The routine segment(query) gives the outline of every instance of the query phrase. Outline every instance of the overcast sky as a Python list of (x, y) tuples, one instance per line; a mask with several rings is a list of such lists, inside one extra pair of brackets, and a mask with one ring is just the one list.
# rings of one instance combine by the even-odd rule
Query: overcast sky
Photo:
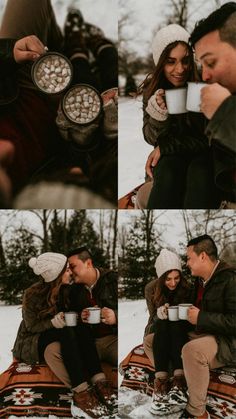
[[(132, 49), (141, 55), (147, 55), (147, 51), (150, 51), (150, 46), (153, 35), (158, 28), (165, 26), (168, 16), (172, 15), (173, 9), (170, 5), (171, 1), (167, 0), (119, 0), (119, 19), (121, 19), (124, 14), (128, 12), (130, 16), (129, 24), (125, 28), (125, 33), (130, 39), (131, 37), (130, 45), (132, 45)], [(188, 25), (187, 29), (191, 32), (197, 20), (205, 17), (218, 7), (216, 4), (217, 2), (220, 6), (228, 1), (202, 0), (189, 0)]]

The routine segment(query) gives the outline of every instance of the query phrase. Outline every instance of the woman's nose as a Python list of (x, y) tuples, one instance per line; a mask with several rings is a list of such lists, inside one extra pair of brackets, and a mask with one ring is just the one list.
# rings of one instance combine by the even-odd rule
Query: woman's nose
[(176, 67), (175, 68), (179, 74), (182, 74), (185, 70), (184, 66), (183, 66), (182, 62), (178, 62), (177, 64), (176, 62)]

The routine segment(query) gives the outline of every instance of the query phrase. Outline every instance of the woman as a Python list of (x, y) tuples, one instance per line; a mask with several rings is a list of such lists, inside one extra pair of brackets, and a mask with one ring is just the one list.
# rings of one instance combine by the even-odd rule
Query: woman
[[(144, 348), (147, 355), (150, 359), (155, 368), (154, 390), (152, 402), (150, 410), (153, 414), (164, 414), (173, 413), (181, 408), (186, 402), (185, 392), (187, 388), (182, 365), (181, 352), (183, 345), (188, 341), (188, 337), (187, 333), (190, 328), (190, 324), (185, 321), (168, 321), (168, 307), (182, 303), (190, 302), (190, 290), (188, 285), (182, 274), (181, 261), (177, 255), (167, 249), (162, 249), (156, 260), (155, 266), (158, 278), (150, 282), (145, 289), (145, 296), (150, 316), (145, 330), (144, 343)], [(174, 377), (170, 380), (169, 373), (170, 362)]]
[(143, 94), (143, 134), (146, 141), (155, 147), (148, 157), (145, 168), (148, 176), (155, 179), (153, 185), (148, 202), (147, 208), (215, 208), (218, 204), (216, 188), (213, 179), (213, 170), (209, 155), (209, 149), (206, 137), (204, 133), (205, 121), (203, 114), (190, 112), (176, 115), (168, 115), (165, 99), (165, 90), (187, 86), (187, 80), (195, 80), (197, 74), (195, 69), (192, 50), (188, 44), (189, 35), (187, 31), (179, 25), (171, 24), (158, 31), (153, 41), (152, 47), (155, 69), (153, 73), (147, 77), (141, 87)]
[[(34, 257), (29, 260), (29, 265), (33, 270), (35, 274), (41, 276), (40, 280), (27, 289), (24, 294), (22, 311), (23, 319), (20, 325), (13, 350), (13, 355), (19, 360), (26, 363), (34, 363), (45, 362), (44, 355), (47, 346), (53, 342), (59, 341), (61, 345), (62, 358), (68, 374), (73, 392), (73, 408), (81, 415), (87, 414), (94, 418), (106, 416), (109, 413), (106, 404), (109, 405), (109, 391), (105, 375), (102, 370), (93, 338), (87, 325), (80, 323), (75, 327), (67, 327), (64, 318), (64, 313), (58, 309), (65, 309), (67, 304), (63, 302), (61, 295), (66, 295), (62, 287), (63, 284), (69, 283), (71, 276), (71, 272), (67, 264), (67, 258), (63, 254), (50, 252), (46, 252), (36, 258)], [(88, 376), (93, 386), (89, 388)]]

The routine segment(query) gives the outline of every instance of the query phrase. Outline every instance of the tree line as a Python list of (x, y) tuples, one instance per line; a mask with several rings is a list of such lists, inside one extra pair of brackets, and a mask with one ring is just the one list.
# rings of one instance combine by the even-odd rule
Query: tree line
[[(8, 304), (18, 304), (22, 301), (23, 290), (35, 282), (35, 277), (28, 265), (28, 261), (30, 257), (39, 255), (41, 253), (50, 251), (67, 254), (68, 251), (74, 248), (85, 245), (89, 248), (94, 258), (95, 265), (115, 269), (117, 268), (116, 246), (117, 218), (117, 211), (104, 210), (98, 210), (95, 212), (83, 210), (76, 211), (72, 210), (53, 210), (38, 210), (24, 211), (25, 220), (30, 217), (31, 223), (19, 220), (24, 213), (20, 211), (0, 211), (0, 300)], [(3, 217), (7, 218), (7, 222), (3, 228), (1, 218)], [(36, 222), (39, 227), (35, 228)]]

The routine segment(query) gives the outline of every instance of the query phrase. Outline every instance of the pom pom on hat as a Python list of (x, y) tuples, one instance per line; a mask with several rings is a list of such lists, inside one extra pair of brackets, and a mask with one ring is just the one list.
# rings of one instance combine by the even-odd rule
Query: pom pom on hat
[(182, 271), (181, 262), (179, 256), (175, 253), (167, 249), (162, 249), (159, 255), (156, 260), (155, 265), (156, 270), (158, 278), (159, 278), (166, 272), (172, 270), (177, 270)]
[(29, 265), (33, 270), (36, 275), (41, 275), (43, 278), (45, 282), (50, 282), (54, 280), (58, 277), (65, 267), (67, 261), (67, 257), (65, 255), (58, 253), (51, 252), (47, 252), (38, 256), (37, 258), (35, 257), (30, 258), (28, 263)]
[(178, 41), (182, 41), (186, 43), (188, 43), (190, 35), (184, 28), (177, 24), (171, 24), (165, 27), (164, 27), (157, 32), (152, 42), (152, 47), (153, 59), (156, 66), (162, 53), (167, 46), (172, 43)]

